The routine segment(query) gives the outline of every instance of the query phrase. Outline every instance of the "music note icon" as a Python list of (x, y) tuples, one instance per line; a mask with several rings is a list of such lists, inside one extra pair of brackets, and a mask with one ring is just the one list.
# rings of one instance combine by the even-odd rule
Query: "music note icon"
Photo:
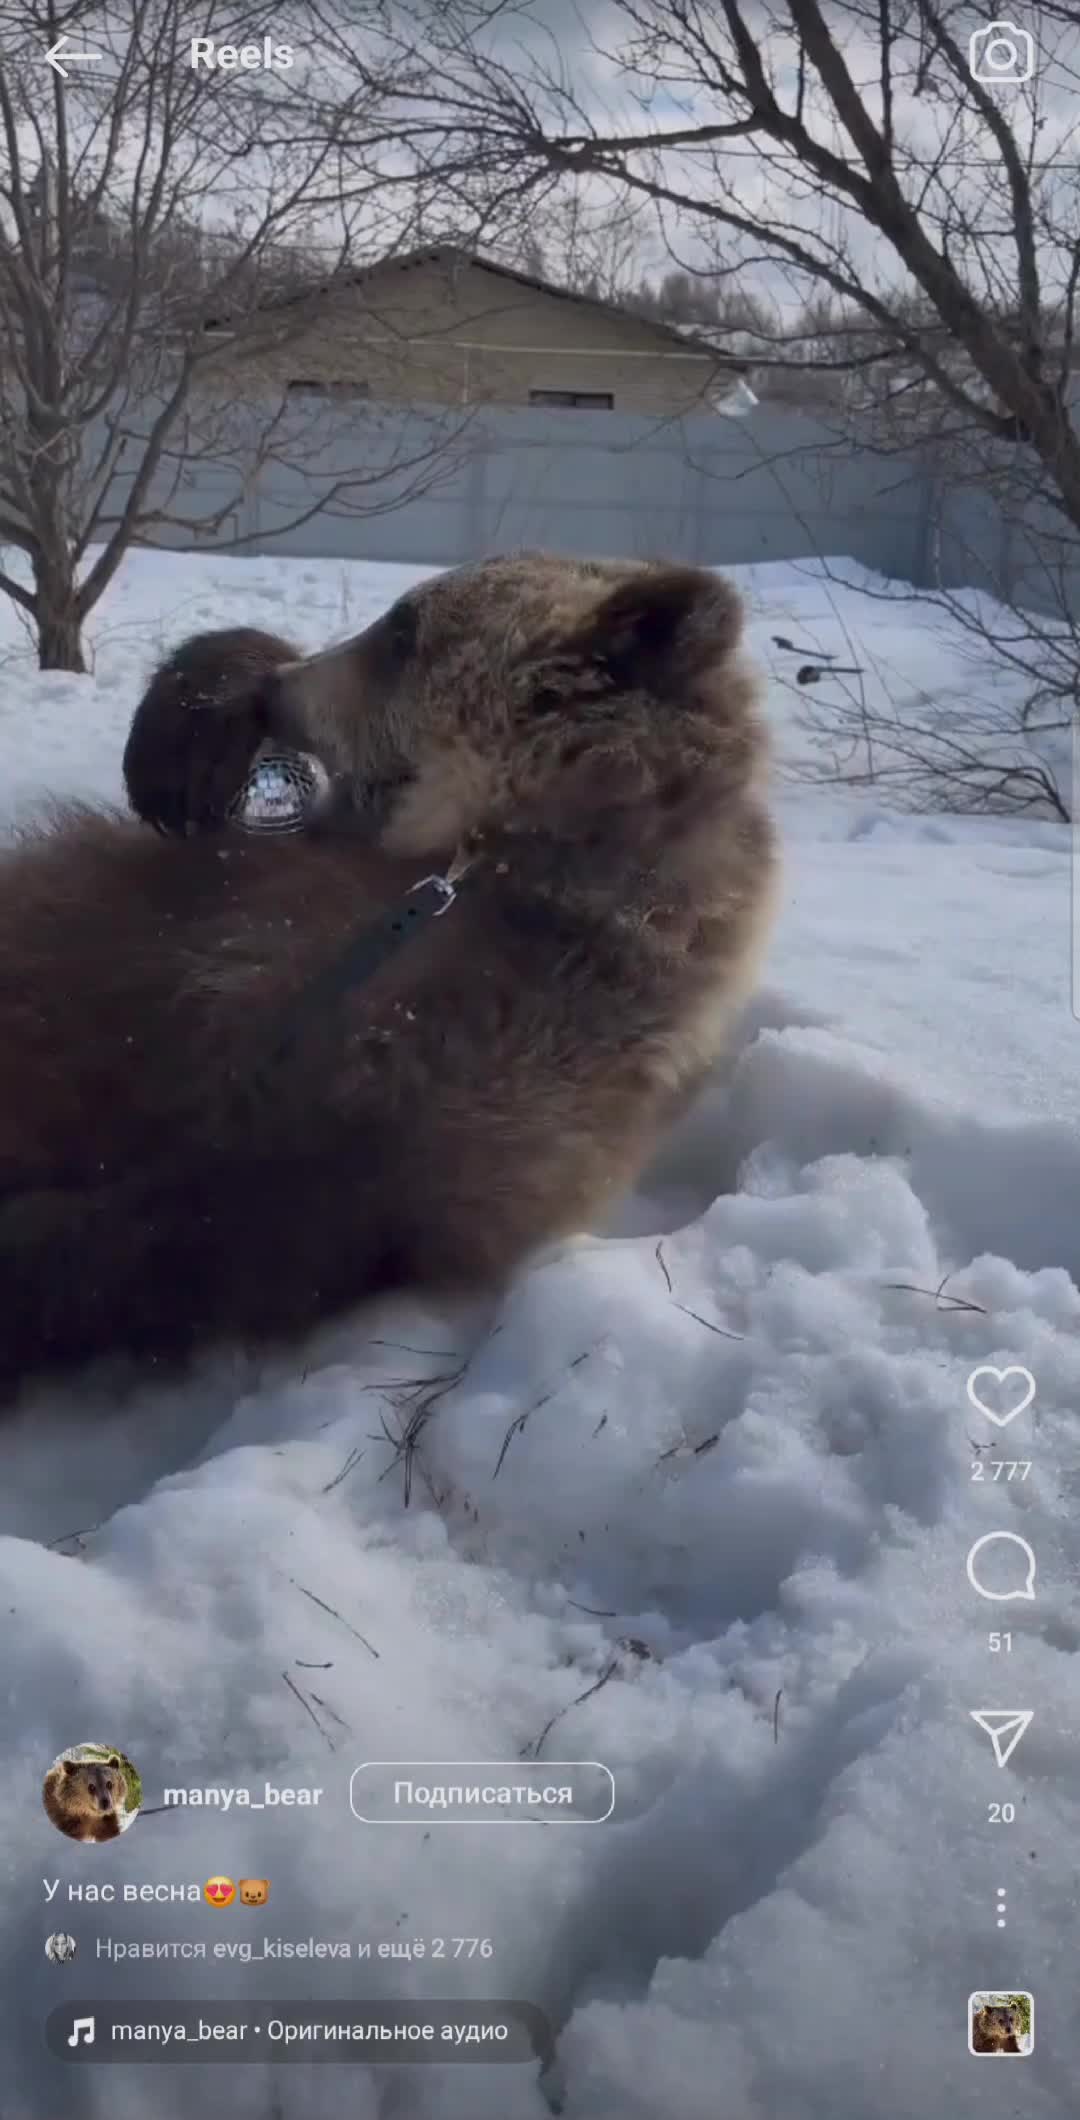
[(93, 2016), (74, 2020), (72, 2033), (68, 2037), (67, 2044), (71, 2047), (77, 2047), (80, 2042), (80, 2035), (85, 2035), (85, 2043), (89, 2045), (93, 2044), (95, 2036), (95, 2020)]

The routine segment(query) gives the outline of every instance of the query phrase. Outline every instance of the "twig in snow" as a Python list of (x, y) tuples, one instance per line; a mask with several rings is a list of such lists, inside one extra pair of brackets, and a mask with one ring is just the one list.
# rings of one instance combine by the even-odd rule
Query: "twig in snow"
[(302, 1585), (294, 1578), (288, 1578), (289, 1582), (322, 1610), (339, 1621), (369, 1652), (376, 1660), (380, 1660), (380, 1654), (362, 1633), (361, 1633), (334, 1608)]
[[(407, 1508), (411, 1498), (414, 1461), (422, 1434), (438, 1403), (463, 1381), (476, 1357), (504, 1328), (499, 1320), (477, 1343), (455, 1371), (442, 1377), (411, 1380), (385, 1394), (393, 1400), (403, 1390), (414, 1389), (419, 1402), (415, 1405), (400, 1436), (393, 1435), (385, 1418), (381, 1416), (382, 1438), (390, 1444), (394, 1454), (390, 1463), (379, 1476), (380, 1482), (400, 1463), (404, 1462), (403, 1501)], [(437, 1505), (441, 1499), (424, 1472), (425, 1481)], [(402, 1411), (400, 1403), (394, 1410)]]
[(369, 1341), (369, 1345), (391, 1348), (435, 1359), (452, 1359), (454, 1354), (455, 1350), (432, 1350), (413, 1346), (408, 1343), (401, 1343), (391, 1340), (376, 1338)]
[(780, 1688), (777, 1692), (775, 1697), (773, 1715), (773, 1726), (774, 1744), (779, 1744), (780, 1705), (784, 1688)]
[(722, 1327), (703, 1318), (697, 1313), (686, 1306), (676, 1301), (675, 1307), (708, 1330), (719, 1336), (740, 1341), (746, 1336), (729, 1328)]
[(288, 1673), (283, 1671), (281, 1675), (289, 1689), (295, 1696), (325, 1740), (332, 1751), (336, 1750), (333, 1740), (323, 1726), (310, 1704), (304, 1697)]
[(682, 1440), (661, 1454), (655, 1463), (659, 1465), (677, 1456), (703, 1456), (719, 1444), (719, 1434), (715, 1433), (696, 1445), (691, 1445), (684, 1434)]
[(824, 666), (819, 662), (802, 665), (796, 673), (795, 683), (803, 687), (818, 683), (823, 676), (855, 676), (863, 674), (863, 666), (854, 664), (845, 666), (833, 663), (829, 666)]
[(582, 1704), (600, 1690), (619, 1670), (619, 1658), (614, 1658), (607, 1665), (596, 1682), (552, 1716), (533, 1745), (525, 1747), (519, 1755), (522, 1759), (530, 1757), (538, 1758), (543, 1744), (555, 1725), (575, 1707)]
[(341, 1729), (348, 1731), (350, 1727), (344, 1719), (325, 1701), (313, 1693), (311, 1698), (320, 1708), (336, 1722)]
[[(464, 1379), (472, 1357), (468, 1357), (454, 1372), (437, 1380), (425, 1379), (420, 1387), (424, 1394), (414, 1406), (400, 1435), (395, 1437), (384, 1416), (381, 1422), (384, 1439), (393, 1446), (394, 1455), (379, 1477), (380, 1483), (402, 1462), (404, 1467), (403, 1486), (403, 1504), (408, 1507), (411, 1499), (414, 1461), (422, 1433), (440, 1401), (450, 1394)], [(404, 1411), (404, 1402), (400, 1402), (397, 1411)]]
[(987, 1308), (971, 1299), (945, 1294), (946, 1285), (951, 1276), (947, 1274), (936, 1289), (927, 1289), (915, 1284), (897, 1283), (884, 1283), (885, 1289), (916, 1294), (932, 1299), (939, 1311), (946, 1310), (950, 1312), (961, 1311), (985, 1316), (990, 1314)]
[[(514, 1435), (521, 1432), (532, 1414), (555, 1397), (566, 1378), (562, 1377), (511, 1422), (504, 1438), (492, 1476), (493, 1481), (498, 1475)], [(567, 1375), (583, 1363), (594, 1351), (595, 1346), (587, 1349), (570, 1363)]]
[(329, 1493), (342, 1483), (352, 1470), (365, 1454), (364, 1449), (357, 1445), (349, 1454), (342, 1468), (334, 1478), (324, 1486), (322, 1491), (324, 1495)]
[(102, 1527), (98, 1524), (64, 1535), (48, 1543), (47, 1550), (53, 1550), (66, 1543), (75, 1542), (82, 1546), (84, 1540)]
[(655, 1256), (664, 1276), (668, 1292), (678, 1309), (715, 1334), (737, 1340), (741, 1340), (746, 1336), (730, 1329), (719, 1326), (703, 1318), (696, 1312), (674, 1299), (672, 1278), (663, 1254), (663, 1241), (662, 1237), (656, 1245)]
[(622, 1650), (639, 1662), (651, 1662), (660, 1661), (654, 1655), (648, 1644), (638, 1637), (630, 1636), (623, 1636), (619, 1638), (618, 1645)]
[(817, 662), (835, 661), (835, 654), (831, 651), (826, 651), (815, 648), (801, 647), (782, 636), (773, 635), (772, 640), (774, 645), (788, 652), (810, 656)]

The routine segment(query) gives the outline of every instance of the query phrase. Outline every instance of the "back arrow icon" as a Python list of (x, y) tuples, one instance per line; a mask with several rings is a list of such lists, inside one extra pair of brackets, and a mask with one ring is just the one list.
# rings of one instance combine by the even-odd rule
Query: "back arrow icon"
[(94, 60), (102, 55), (91, 52), (78, 52), (65, 49), (67, 42), (67, 34), (63, 33), (45, 55), (46, 60), (60, 77), (66, 81), (69, 77), (64, 66), (60, 62), (61, 58), (70, 63), (76, 61)]

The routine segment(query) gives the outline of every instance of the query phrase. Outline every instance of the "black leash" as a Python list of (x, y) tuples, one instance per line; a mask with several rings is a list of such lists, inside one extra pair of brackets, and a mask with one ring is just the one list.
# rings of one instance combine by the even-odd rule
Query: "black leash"
[[(422, 879), (378, 917), (359, 930), (336, 956), (313, 977), (282, 1013), (277, 1040), (241, 1087), (237, 1105), (247, 1109), (252, 1092), (257, 1096), (273, 1091), (273, 1070), (291, 1057), (299, 1037), (315, 1015), (366, 982), (410, 940), (450, 909), (458, 895), (458, 886), (473, 862), (457, 855), (445, 876), (430, 875)], [(67, 1191), (74, 1198), (97, 1190), (81, 1168), (67, 1173), (51, 1172), (38, 1183), (27, 1183), (21, 1172), (18, 1182), (6, 1181), (0, 1167), (0, 1210), (30, 1195), (54, 1196)]]
[(289, 1059), (310, 1020), (363, 984), (396, 955), (403, 946), (450, 909), (458, 894), (457, 886), (470, 864), (456, 860), (445, 876), (430, 875), (422, 879), (374, 921), (359, 930), (336, 957), (310, 980), (283, 1013), (276, 1042), (258, 1070), (265, 1084), (266, 1071)]

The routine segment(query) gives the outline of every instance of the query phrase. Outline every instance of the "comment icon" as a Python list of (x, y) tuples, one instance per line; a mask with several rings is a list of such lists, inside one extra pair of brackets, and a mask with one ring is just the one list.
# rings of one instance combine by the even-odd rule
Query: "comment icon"
[[(1015, 1533), (1002, 1531), (985, 1534), (973, 1544), (967, 1555), (966, 1572), (971, 1585), (980, 1596), (991, 1601), (1035, 1600), (1036, 1557), (1028, 1542)], [(1001, 1549), (990, 1557), (991, 1548)], [(994, 1587), (1003, 1580), (1007, 1587)]]

